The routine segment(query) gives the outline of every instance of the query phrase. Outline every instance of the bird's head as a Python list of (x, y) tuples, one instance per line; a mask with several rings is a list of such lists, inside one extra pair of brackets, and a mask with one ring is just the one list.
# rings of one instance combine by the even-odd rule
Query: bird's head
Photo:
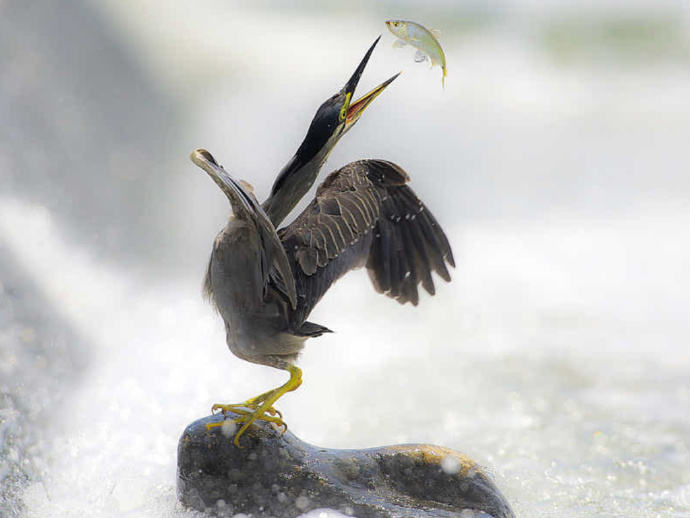
[(353, 74), (344, 87), (324, 102), (317, 111), (311, 123), (304, 140), (297, 153), (307, 160), (321, 152), (327, 156), (341, 137), (358, 121), (364, 111), (374, 100), (400, 73), (393, 76), (357, 100), (353, 100), (355, 90), (372, 53), (380, 39), (380, 35), (371, 46)]
[(353, 74), (344, 87), (322, 104), (317, 111), (302, 143), (293, 157), (280, 172), (274, 183), (271, 194), (263, 205), (271, 220), (277, 226), (298, 203), (314, 183), (323, 164), (339, 140), (359, 119), (364, 111), (373, 101), (400, 74), (397, 74), (381, 84), (357, 100), (353, 101), (354, 92), (372, 53), (381, 36), (379, 36), (369, 49)]

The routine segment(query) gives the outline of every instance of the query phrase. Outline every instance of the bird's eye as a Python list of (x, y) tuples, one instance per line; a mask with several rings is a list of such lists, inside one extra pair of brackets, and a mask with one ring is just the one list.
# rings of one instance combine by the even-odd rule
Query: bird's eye
[(350, 102), (351, 94), (352, 93), (347, 93), (345, 100), (339, 114), (339, 121), (342, 122), (346, 117)]

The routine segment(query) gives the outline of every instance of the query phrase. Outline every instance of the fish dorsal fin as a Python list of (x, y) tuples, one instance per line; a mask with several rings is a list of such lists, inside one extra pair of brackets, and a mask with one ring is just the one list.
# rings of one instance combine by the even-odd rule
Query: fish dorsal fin
[(429, 29), (429, 31), (437, 40), (441, 38), (440, 37), (442, 33), (440, 30), (434, 29)]
[(407, 44), (408, 43), (401, 39), (397, 39), (393, 44), (393, 48), (401, 48), (406, 46)]
[(415, 53), (414, 60), (416, 63), (420, 63), (428, 60), (429, 59), (427, 54), (420, 50), (419, 50)]

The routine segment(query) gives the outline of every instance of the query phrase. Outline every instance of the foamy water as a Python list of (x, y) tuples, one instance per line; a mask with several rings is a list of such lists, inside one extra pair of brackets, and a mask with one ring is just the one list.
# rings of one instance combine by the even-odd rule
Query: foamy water
[[(385, 37), (367, 69), (361, 92), (401, 69), (405, 70), (334, 152), (325, 170), (371, 155), (397, 161), (410, 172), (413, 187), (438, 216), (450, 238), (458, 265), (451, 284), (439, 284), (436, 297), (424, 297), (418, 308), (404, 307), (373, 292), (365, 272), (349, 274), (329, 292), (310, 318), (337, 332), (309, 342), (301, 359), (305, 383), (278, 403), (292, 431), (308, 442), (332, 448), (364, 448), (404, 442), (429, 442), (457, 449), (487, 468), (519, 517), (690, 517), (690, 353), (687, 345), (690, 274), (688, 179), (690, 111), (687, 68), (663, 63), (626, 69), (595, 62), (568, 65), (549, 59), (530, 36), (531, 24), (524, 19), (492, 29), (444, 36), (450, 72), (442, 92), (439, 71), (416, 66), (409, 53), (393, 50)], [(59, 357), (42, 361), (44, 371), (26, 372), (21, 390), (38, 394), (29, 398), (32, 422), (14, 408), (0, 414), (0, 432), (26, 434), (29, 421), (38, 444), (28, 452), (7, 451), (10, 462), (28, 456), (36, 480), (23, 484), (12, 511), (23, 501), (27, 518), (191, 518), (199, 515), (180, 508), (175, 497), (176, 443), (186, 425), (208, 413), (212, 404), (240, 401), (285, 382), (286, 373), (240, 361), (227, 350), (221, 321), (199, 295), (205, 256), (226, 215), (227, 203), (208, 179), (185, 160), (194, 147), (207, 146), (227, 168), (255, 184), (260, 197), (298, 143), (319, 101), (341, 85), (382, 26), (382, 13), (349, 14), (349, 30), (334, 44), (332, 27), (343, 22), (343, 14), (290, 16), (213, 4), (223, 16), (177, 3), (161, 22), (153, 2), (149, 12), (120, 3), (96, 3), (146, 69), (189, 117), (167, 174), (174, 211), (162, 218), (174, 231), (181, 263), (196, 265), (179, 277), (147, 278), (116, 263), (104, 264), (90, 245), (69, 240), (46, 208), (4, 192), (0, 196), (0, 249), (10, 253), (41, 292), (42, 298), (83, 341), (84, 359), (73, 379), (46, 381)], [(21, 368), (32, 329), (1, 336), (10, 349), (2, 373)], [(309, 41), (330, 42), (312, 52), (304, 51)], [(339, 516), (330, 510), (309, 512), (309, 517)], [(256, 44), (244, 51), (235, 42), (249, 38)], [(285, 20), (298, 24), (284, 33)]]
[[(687, 325), (672, 292), (665, 300), (657, 291), (668, 282), (687, 283), (686, 256), (669, 257), (667, 247), (685, 239), (680, 230), (690, 217), (658, 213), (649, 214), (655, 230), (640, 234), (638, 221), (610, 221), (587, 233), (565, 221), (547, 226), (477, 225), (449, 233), (461, 250), (454, 282), (416, 308), (403, 307), (372, 292), (364, 275), (351, 275), (329, 293), (313, 318), (339, 331), (308, 346), (301, 362), (306, 378), (302, 388), (279, 402), (292, 430), (307, 441), (330, 447), (365, 447), (402, 442), (431, 442), (461, 450), (489, 469), (519, 516), (689, 516), (690, 508), (689, 459), (690, 356), (681, 342)], [(242, 399), (282, 382), (283, 374), (236, 360), (226, 349), (221, 324), (197, 294), (197, 286), (175, 284), (149, 289), (134, 284), (126, 272), (103, 269), (89, 259), (88, 251), (68, 250), (44, 210), (4, 199), (2, 215), (4, 243), (21, 253), (21, 260), (93, 347), (90, 367), (67, 401), (42, 402), (55, 413), (43, 435), (48, 444), (44, 482), (28, 484), (23, 495), (29, 517), (196, 516), (179, 508), (175, 495), (175, 455), (178, 437), (188, 422), (206, 414), (212, 402)], [(40, 259), (48, 252), (63, 275), (53, 276)], [(640, 273), (649, 264), (666, 264), (666, 268), (645, 279)], [(19, 244), (26, 233), (37, 237), (35, 248)]]

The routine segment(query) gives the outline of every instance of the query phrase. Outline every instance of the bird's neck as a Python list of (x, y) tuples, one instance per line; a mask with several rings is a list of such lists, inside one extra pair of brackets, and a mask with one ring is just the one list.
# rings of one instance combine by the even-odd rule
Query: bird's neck
[(273, 186), (271, 194), (263, 204), (263, 208), (273, 224), (277, 228), (306, 194), (315, 182), (322, 167), (328, 156), (330, 149), (326, 146), (310, 157), (306, 157), (298, 152), (285, 166), (279, 174)]

